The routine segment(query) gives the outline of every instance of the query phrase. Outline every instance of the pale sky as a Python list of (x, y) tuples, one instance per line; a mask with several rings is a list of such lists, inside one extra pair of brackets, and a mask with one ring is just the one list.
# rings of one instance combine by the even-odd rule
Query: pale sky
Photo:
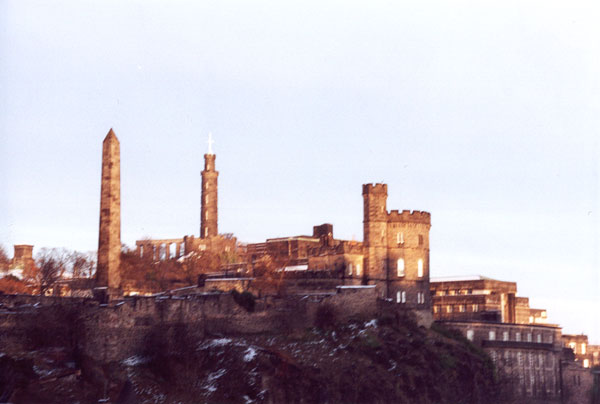
[(219, 231), (234, 233), (240, 241), (254, 242), (277, 236), (311, 234), (313, 224), (333, 223), (335, 237), (362, 240), (362, 183), (387, 182), (388, 208), (431, 211), (431, 276), (480, 275), (518, 283), (519, 295), (530, 297), (531, 307), (548, 309), (549, 320), (563, 326), (565, 333), (587, 333), (593, 343), (600, 344), (600, 196), (600, 143), (600, 10), (595, 1), (369, 1), (52, 1), (0, 0), (0, 243), (12, 252), (12, 245), (22, 243), (87, 251), (97, 249), (102, 139), (112, 126), (121, 143), (122, 207), (122, 239), (129, 246), (142, 237), (172, 238), (199, 233), (200, 177), (208, 132), (213, 132), (219, 177)]

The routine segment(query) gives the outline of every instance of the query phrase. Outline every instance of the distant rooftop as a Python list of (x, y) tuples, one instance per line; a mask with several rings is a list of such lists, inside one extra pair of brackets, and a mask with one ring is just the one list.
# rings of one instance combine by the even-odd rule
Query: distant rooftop
[(505, 282), (495, 279), (494, 279), (480, 275), (463, 275), (461, 276), (436, 277), (430, 278), (430, 283), (439, 282), (452, 282), (467, 281), (488, 280), (492, 281)]

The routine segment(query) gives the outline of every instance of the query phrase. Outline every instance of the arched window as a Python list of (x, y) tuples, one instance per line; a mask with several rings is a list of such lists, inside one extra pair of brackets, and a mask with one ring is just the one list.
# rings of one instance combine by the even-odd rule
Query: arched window
[(405, 265), (404, 260), (403, 258), (399, 258), (397, 261), (397, 276), (400, 277), (406, 276), (405, 275)]
[(352, 264), (353, 263), (349, 263), (347, 267), (347, 275), (350, 275), (348, 276), (352, 275), (352, 269), (353, 271)]
[(360, 264), (356, 264), (356, 274), (357, 276), (361, 276), (362, 274), (361, 270), (361, 266)]
[(418, 277), (423, 277), (423, 272), (424, 274), (423, 267), (423, 259), (419, 259), (418, 262)]

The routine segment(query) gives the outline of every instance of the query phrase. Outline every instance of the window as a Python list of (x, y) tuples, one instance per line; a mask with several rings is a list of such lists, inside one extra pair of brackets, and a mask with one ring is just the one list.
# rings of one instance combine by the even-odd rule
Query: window
[(527, 342), (532, 342), (532, 335), (533, 334), (529, 333), (527, 335)]
[(406, 303), (406, 292), (404, 291), (397, 291), (397, 293), (396, 297), (397, 303)]
[(473, 304), (472, 307), (472, 311), (475, 312), (479, 311), (479, 309), (478, 304)]
[(586, 345), (587, 344), (583, 343), (581, 345), (581, 354), (586, 354)]
[(583, 367), (585, 368), (589, 368), (590, 367), (589, 363), (589, 359), (584, 359), (583, 363)]
[(397, 235), (397, 244), (404, 244), (404, 239), (403, 234), (402, 232), (398, 232)]
[(437, 305), (436, 304), (433, 308), (434, 313), (438, 313), (439, 311), (439, 306)]
[(349, 263), (347, 269), (347, 275), (351, 276), (352, 274), (352, 263)]
[(361, 266), (360, 264), (356, 264), (356, 274), (357, 276), (361, 276), (362, 274), (361, 270)]
[(521, 341), (521, 334), (520, 332), (516, 332), (515, 336), (515, 340), (517, 341)]
[(491, 358), (493, 363), (496, 364), (497, 362), (497, 354), (495, 350), (492, 350), (490, 353)]
[(417, 303), (420, 304), (424, 304), (425, 302), (425, 294), (422, 292), (418, 292), (417, 295)]
[(470, 329), (471, 330), (467, 330), (467, 334), (466, 335), (468, 340), (473, 341), (474, 335), (474, 331)]
[(459, 307), (459, 311), (461, 312), (465, 312), (466, 310), (466, 309), (465, 305), (460, 305)]
[(509, 333), (508, 331), (504, 331), (503, 334), (503, 341), (508, 341), (509, 339)]
[(397, 275), (398, 277), (402, 277), (405, 276), (405, 263), (403, 258), (399, 258), (397, 261)]
[(537, 343), (541, 343), (542, 341), (542, 336), (541, 334), (537, 334)]
[(494, 341), (496, 337), (496, 332), (494, 331), (489, 331), (489, 339), (490, 341)]
[(423, 244), (423, 237), (424, 236), (420, 235), (419, 234), (418, 239), (419, 246), (422, 246)]
[(420, 259), (418, 261), (418, 277), (423, 277), (423, 261), (424, 260)]
[(573, 351), (575, 354), (576, 352), (576, 344), (575, 342), (571, 342), (570, 341), (569, 346)]
[(448, 305), (446, 306), (447, 312), (448, 313), (452, 313), (452, 305)]

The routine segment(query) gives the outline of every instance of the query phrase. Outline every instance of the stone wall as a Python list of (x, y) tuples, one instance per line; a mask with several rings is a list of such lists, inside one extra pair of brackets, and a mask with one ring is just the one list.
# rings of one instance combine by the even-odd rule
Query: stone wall
[(133, 355), (143, 355), (150, 341), (161, 335), (165, 338), (186, 341), (197, 341), (208, 335), (232, 335), (262, 333), (282, 333), (313, 326), (319, 305), (329, 304), (334, 308), (337, 320), (368, 319), (377, 315), (377, 299), (374, 287), (348, 287), (339, 287), (336, 293), (322, 293), (310, 295), (294, 295), (283, 297), (268, 296), (257, 300), (254, 312), (249, 312), (237, 303), (231, 293), (214, 292), (182, 296), (164, 295), (156, 297), (131, 297), (108, 304), (100, 304), (92, 299), (7, 295), (0, 296), (0, 342), (4, 348), (12, 344), (16, 350), (23, 349), (23, 344), (32, 328), (67, 336), (71, 335), (77, 350), (87, 363), (109, 363), (123, 360)]

